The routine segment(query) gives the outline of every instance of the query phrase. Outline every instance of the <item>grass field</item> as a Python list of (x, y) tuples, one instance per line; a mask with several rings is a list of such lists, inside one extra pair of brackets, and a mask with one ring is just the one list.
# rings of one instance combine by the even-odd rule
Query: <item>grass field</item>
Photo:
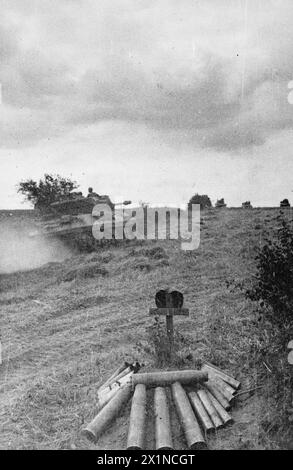
[[(253, 305), (247, 301), (241, 292), (228, 290), (225, 281), (249, 279), (255, 270), (254, 256), (256, 247), (261, 243), (264, 229), (273, 230), (278, 226), (279, 209), (225, 209), (202, 212), (201, 247), (193, 252), (183, 252), (178, 241), (157, 241), (103, 250), (90, 254), (74, 255), (62, 262), (49, 263), (37, 269), (0, 276), (0, 326), (3, 362), (0, 368), (0, 448), (27, 449), (87, 449), (91, 448), (123, 449), (126, 443), (130, 405), (95, 445), (81, 436), (80, 429), (95, 415), (95, 396), (97, 388), (123, 360), (138, 360), (143, 363), (145, 370), (155, 368), (156, 360), (147, 336), (147, 328), (153, 323), (147, 311), (154, 303), (154, 295), (157, 290), (168, 286), (183, 291), (186, 305), (190, 310), (190, 318), (176, 318), (175, 323), (184, 340), (178, 359), (179, 367), (195, 367), (204, 359), (216, 363), (241, 379), (258, 376), (260, 365), (255, 363), (254, 351), (258, 341), (258, 328)], [(211, 449), (256, 449), (273, 448), (277, 445), (265, 436), (260, 425), (261, 419), (271, 411), (265, 407), (265, 390), (258, 390), (252, 397), (238, 403), (233, 413), (235, 423), (208, 440)], [(154, 448), (152, 397), (149, 392), (147, 445), (149, 449)], [(174, 411), (172, 411), (172, 427), (176, 448), (185, 448), (185, 442)]]

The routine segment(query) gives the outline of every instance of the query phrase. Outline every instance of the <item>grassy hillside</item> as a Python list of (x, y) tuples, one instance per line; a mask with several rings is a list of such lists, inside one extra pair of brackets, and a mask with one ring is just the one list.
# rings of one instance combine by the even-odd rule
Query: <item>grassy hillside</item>
[[(147, 312), (153, 304), (156, 290), (170, 286), (182, 291), (185, 297), (185, 305), (191, 312), (188, 318), (175, 318), (176, 327), (184, 337), (177, 365), (184, 367), (193, 367), (205, 359), (216, 363), (241, 378), (248, 377), (256, 378), (260, 366), (254, 362), (258, 339), (258, 328), (252, 304), (248, 302), (240, 292), (228, 290), (225, 281), (248, 279), (254, 271), (254, 257), (256, 246), (261, 243), (264, 229), (277, 229), (279, 210), (254, 209), (250, 211), (225, 209), (203, 212), (200, 248), (193, 252), (183, 252), (176, 241), (161, 241), (127, 245), (123, 248), (113, 248), (86, 255), (73, 256), (62, 263), (51, 263), (32, 271), (0, 276), (0, 328), (3, 351), (3, 363), (0, 367), (0, 448), (36, 449), (77, 448), (124, 448), (127, 434), (129, 407), (99, 441), (97, 447), (80, 436), (80, 428), (94, 416), (97, 385), (103, 382), (123, 360), (137, 359), (145, 364), (145, 368), (155, 368), (155, 358), (147, 336), (147, 328), (153, 323)], [(238, 404), (234, 413), (235, 422), (232, 427), (221, 431), (209, 441), (211, 448), (257, 448), (274, 447), (274, 443), (267, 440), (260, 427), (260, 420), (271, 411), (264, 408), (265, 390), (259, 390), (254, 396)], [(172, 419), (176, 448), (184, 448), (185, 444), (174, 413)], [(148, 418), (148, 448), (154, 448), (153, 417), (150, 410)]]

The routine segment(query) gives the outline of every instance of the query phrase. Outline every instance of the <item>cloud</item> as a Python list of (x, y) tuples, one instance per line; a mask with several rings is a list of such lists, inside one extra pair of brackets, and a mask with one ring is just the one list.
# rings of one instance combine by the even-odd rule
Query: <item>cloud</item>
[(293, 6), (291, 0), (261, 0), (257, 1), (209, 0), (202, 1), (148, 0), (131, 1), (127, 0), (100, 1), (88, 0), (4, 0), (0, 28), (0, 80), (2, 84), (4, 105), (0, 110), (0, 146), (33, 145), (41, 139), (69, 133), (76, 129), (110, 120), (148, 126), (156, 131), (165, 132), (166, 136), (178, 131), (192, 144), (227, 151), (261, 145), (273, 134), (293, 126), (293, 115), (287, 100), (287, 83), (292, 79), (293, 67), (292, 32)]

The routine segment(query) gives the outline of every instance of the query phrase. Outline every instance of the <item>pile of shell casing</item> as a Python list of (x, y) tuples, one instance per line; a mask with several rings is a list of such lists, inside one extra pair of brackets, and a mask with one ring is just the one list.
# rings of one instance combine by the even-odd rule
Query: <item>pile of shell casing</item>
[[(145, 444), (146, 412), (147, 403), (146, 396), (146, 388), (154, 388), (153, 402), (155, 419), (155, 446), (157, 450), (168, 449), (174, 449), (171, 429), (170, 408), (172, 404), (168, 402), (167, 388), (170, 387), (173, 401), (180, 421), (187, 445), (189, 449), (203, 449), (207, 447), (207, 434), (232, 422), (232, 417), (229, 413), (236, 392), (241, 383), (212, 364), (205, 363), (200, 371), (195, 370), (167, 371), (143, 373), (134, 373), (133, 369), (130, 380), (126, 379), (106, 404), (100, 403), (102, 407), (99, 413), (85, 430), (87, 436), (96, 440), (128, 401), (133, 393), (132, 399), (127, 442), (127, 449), (143, 449)], [(127, 377), (128, 372), (122, 377)]]

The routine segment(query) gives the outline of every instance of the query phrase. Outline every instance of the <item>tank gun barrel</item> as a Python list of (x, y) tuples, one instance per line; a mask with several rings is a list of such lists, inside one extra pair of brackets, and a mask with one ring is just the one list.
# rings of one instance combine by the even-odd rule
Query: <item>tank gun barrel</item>
[(123, 205), (128, 205), (132, 203), (132, 201), (128, 200), (126, 200), (126, 201), (114, 203), (114, 206)]

